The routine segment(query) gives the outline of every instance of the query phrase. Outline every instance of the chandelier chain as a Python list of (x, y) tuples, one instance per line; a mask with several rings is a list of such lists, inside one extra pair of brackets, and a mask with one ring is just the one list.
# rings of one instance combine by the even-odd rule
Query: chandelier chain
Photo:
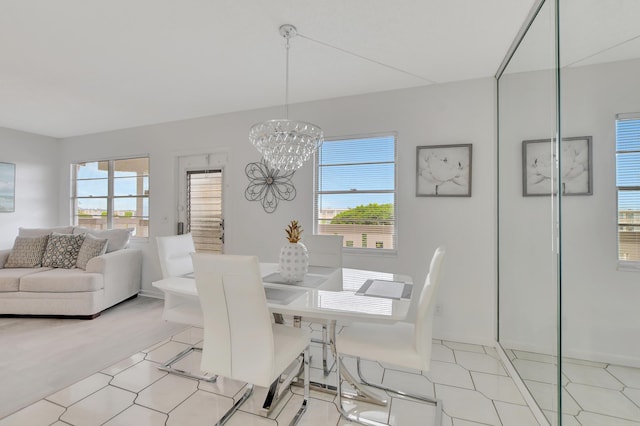
[(289, 42), (290, 38), (289, 35), (285, 36), (286, 42), (286, 65), (285, 80), (286, 78), (285, 87), (285, 118), (288, 119), (289, 117), (289, 56), (290, 46)]

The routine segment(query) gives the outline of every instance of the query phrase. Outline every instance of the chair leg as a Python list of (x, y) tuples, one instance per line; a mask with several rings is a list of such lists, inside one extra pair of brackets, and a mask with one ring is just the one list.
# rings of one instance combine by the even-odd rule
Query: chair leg
[(304, 395), (302, 404), (300, 408), (290, 423), (290, 426), (293, 426), (297, 424), (307, 409), (308, 402), (310, 395), (310, 390), (309, 386), (310, 382), (309, 354), (309, 347), (307, 347), (304, 352), (303, 358), (304, 368)]
[(435, 425), (439, 426), (441, 425), (442, 411), (442, 401), (432, 397), (410, 393), (399, 390), (378, 384), (372, 383), (367, 381), (364, 377), (361, 370), (361, 360), (358, 356), (356, 360), (357, 372), (358, 376), (361, 382), (366, 385), (382, 390), (391, 392), (398, 395), (422, 401), (429, 403), (434, 404), (436, 409), (435, 421)]
[(202, 374), (193, 373), (188, 371), (173, 367), (172, 365), (188, 355), (193, 352), (197, 351), (202, 353), (202, 348), (190, 346), (169, 360), (159, 366), (158, 365), (158, 369), (173, 374), (175, 374), (190, 378), (206, 381), (211, 383), (215, 383), (217, 379), (217, 375), (209, 376)]
[(251, 395), (253, 391), (254, 385), (250, 384), (247, 387), (247, 389), (240, 399), (231, 407), (215, 425), (216, 426), (221, 426), (225, 424), (238, 409)]
[(337, 404), (340, 415), (349, 421), (367, 426), (389, 426), (389, 423), (382, 423), (372, 420), (361, 417), (358, 415), (351, 412), (346, 411), (343, 406), (342, 397), (342, 380), (341, 365), (342, 363), (339, 355), (335, 354), (336, 358), (337, 382)]

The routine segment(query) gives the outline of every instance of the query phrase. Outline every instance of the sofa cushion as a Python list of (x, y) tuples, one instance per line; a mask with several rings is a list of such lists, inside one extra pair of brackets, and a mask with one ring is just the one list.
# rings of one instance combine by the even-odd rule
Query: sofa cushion
[(90, 234), (97, 238), (104, 238), (108, 239), (106, 251), (108, 253), (128, 247), (131, 236), (135, 233), (135, 228), (117, 229), (99, 230), (81, 227), (75, 227), (73, 231), (74, 234), (84, 234), (82, 233)]
[(103, 275), (98, 273), (88, 273), (80, 269), (62, 269), (58, 268), (32, 274), (25, 276), (20, 279), (19, 290), (26, 292), (86, 292), (97, 291), (103, 288)]
[(94, 257), (104, 254), (106, 251), (108, 239), (103, 239), (97, 238), (89, 234), (85, 234), (85, 238), (79, 251), (76, 263), (76, 267), (83, 269), (86, 269), (86, 265), (88, 261)]
[(62, 234), (69, 234), (73, 232), (73, 226), (60, 226), (62, 227), (40, 228), (27, 228), (19, 227), (19, 236), (29, 237), (33, 237), (45, 235), (49, 235), (55, 232)]
[(83, 234), (78, 235), (53, 233), (49, 238), (45, 252), (42, 261), (42, 266), (71, 269), (76, 267), (76, 263), (79, 251), (81, 247), (85, 237)]
[(13, 269), (0, 269), (0, 293), (5, 292), (15, 292), (19, 291), (19, 286), (21, 278), (31, 274), (39, 273), (45, 271), (50, 270), (50, 268), (21, 268), (17, 269), (11, 268)]
[(43, 256), (49, 238), (48, 234), (36, 237), (23, 237), (19, 236), (15, 239), (13, 248), (10, 253), (6, 262), (3, 268), (30, 268), (39, 267), (42, 263)]

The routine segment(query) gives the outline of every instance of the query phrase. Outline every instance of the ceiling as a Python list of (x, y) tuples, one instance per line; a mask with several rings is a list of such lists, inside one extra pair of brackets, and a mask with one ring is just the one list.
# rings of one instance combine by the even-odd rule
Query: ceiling
[(290, 41), (290, 103), (300, 102), (493, 76), (531, 8), (535, 0), (173, 0), (0, 0), (0, 126), (59, 138), (284, 104), (285, 80), (285, 47), (277, 28), (286, 22), (296, 26), (300, 35)]

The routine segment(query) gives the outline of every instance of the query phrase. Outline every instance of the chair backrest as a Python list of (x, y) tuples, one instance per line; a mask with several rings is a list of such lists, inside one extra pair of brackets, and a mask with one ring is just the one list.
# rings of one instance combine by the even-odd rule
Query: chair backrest
[(309, 265), (313, 266), (329, 267), (342, 268), (342, 259), (343, 235), (309, 235), (303, 238), (303, 243), (307, 249), (309, 257)]
[(196, 285), (203, 314), (204, 330), (204, 339), (201, 366), (203, 371), (265, 387), (269, 387), (275, 376), (275, 352), (272, 325), (259, 268), (258, 258), (254, 256), (223, 255), (208, 253), (192, 253)]
[(415, 321), (414, 336), (415, 346), (424, 363), (422, 369), (428, 371), (431, 358), (433, 318), (438, 287), (439, 287), (442, 266), (446, 251), (443, 247), (438, 247), (433, 255), (425, 282), (419, 296)]
[(194, 271), (191, 257), (191, 253), (195, 252), (194, 242), (191, 233), (172, 236), (162, 236), (156, 237), (157, 247), (163, 278), (185, 275)]

